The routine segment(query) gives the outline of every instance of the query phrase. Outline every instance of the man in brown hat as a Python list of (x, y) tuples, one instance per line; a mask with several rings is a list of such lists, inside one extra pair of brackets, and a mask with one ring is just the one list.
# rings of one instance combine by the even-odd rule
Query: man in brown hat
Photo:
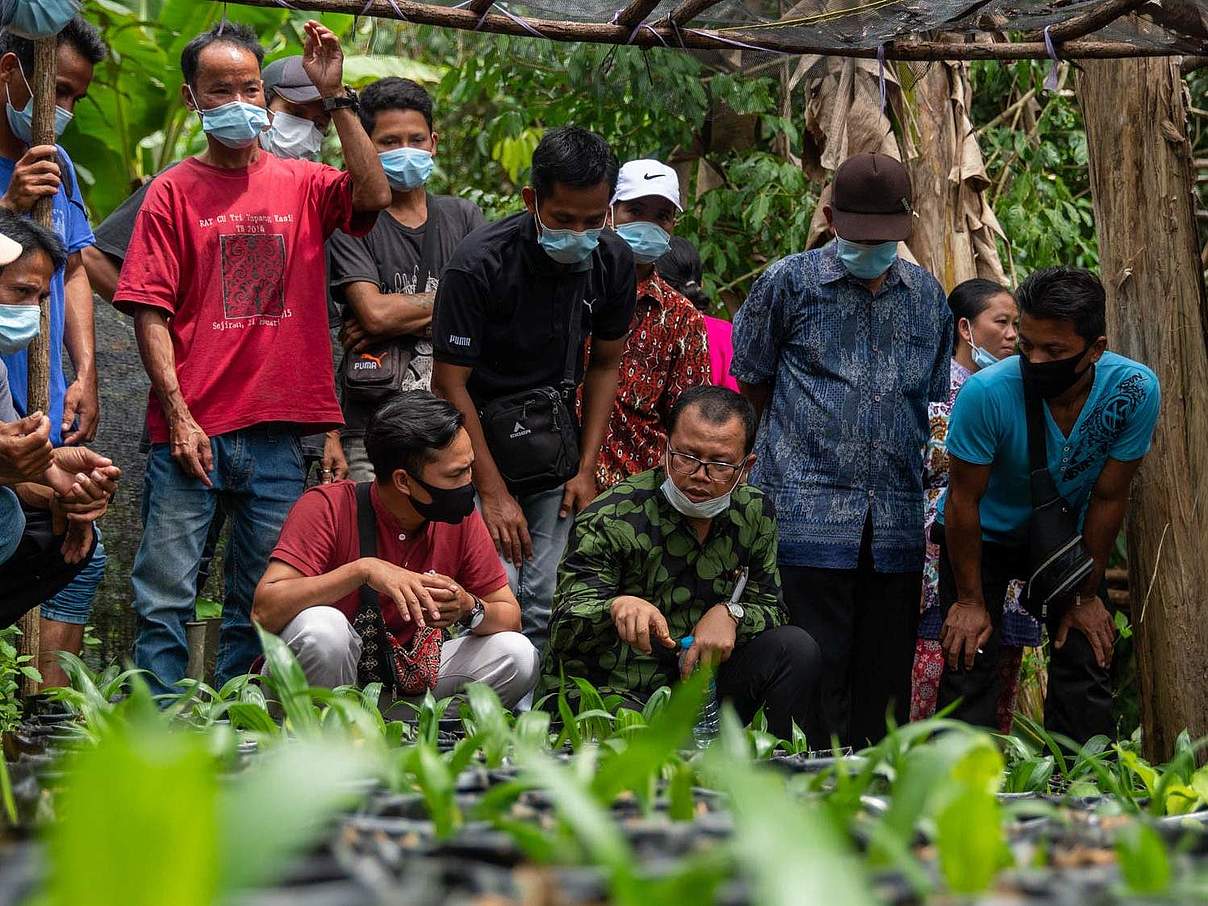
[(825, 668), (823, 698), (831, 730), (846, 744), (860, 746), (883, 737), (889, 708), (901, 723), (908, 717), (911, 672), (924, 554), (921, 466), (928, 430), (927, 403), (948, 398), (951, 317), (942, 287), (930, 273), (897, 257), (897, 245), (912, 233), (911, 181), (900, 161), (869, 152), (848, 158), (837, 170), (825, 216), (837, 238), (825, 247), (785, 258), (764, 272), (735, 319), (733, 374), (762, 415), (752, 479), (774, 500), (779, 524), (779, 562), (786, 605), (794, 622), (808, 631), (821, 648)]

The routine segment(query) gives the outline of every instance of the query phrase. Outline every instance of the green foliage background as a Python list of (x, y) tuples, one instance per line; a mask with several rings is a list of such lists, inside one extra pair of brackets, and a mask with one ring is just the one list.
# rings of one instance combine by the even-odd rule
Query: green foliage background
[[(441, 142), (433, 188), (472, 198), (493, 218), (517, 209), (531, 153), (545, 127), (566, 123), (585, 125), (605, 134), (622, 160), (643, 155), (668, 159), (704, 154), (724, 182), (689, 205), (678, 231), (701, 247), (709, 288), (739, 301), (766, 263), (802, 248), (819, 189), (778, 151), (801, 152), (800, 119), (782, 118), (778, 66), (746, 74), (724, 72), (704, 58), (668, 51), (560, 44), (530, 39), (460, 33), (341, 15), (318, 18), (343, 37), (351, 82), (362, 84), (389, 73), (417, 78), (434, 94)], [(80, 166), (94, 220), (103, 219), (139, 181), (203, 145), (198, 122), (180, 103), (179, 52), (185, 43), (222, 14), (223, 4), (189, 0), (89, 0), (85, 12), (102, 27), (113, 49), (63, 141)], [(1050, 95), (1040, 90), (1047, 63), (974, 64), (974, 118), (993, 182), (992, 201), (1011, 243), (1001, 251), (1017, 280), (1036, 267), (1065, 262), (1095, 267), (1097, 256), (1086, 167), (1087, 150), (1078, 107), (1068, 88)], [(257, 28), (271, 58), (300, 51), (303, 13), (229, 5), (227, 15)], [(714, 114), (726, 108), (754, 119), (754, 139), (739, 150), (710, 150)], [(1202, 98), (1205, 85), (1197, 77), (1192, 88)], [(338, 149), (332, 142), (327, 159), (338, 162)], [(799, 93), (791, 108), (800, 112), (805, 100)]]

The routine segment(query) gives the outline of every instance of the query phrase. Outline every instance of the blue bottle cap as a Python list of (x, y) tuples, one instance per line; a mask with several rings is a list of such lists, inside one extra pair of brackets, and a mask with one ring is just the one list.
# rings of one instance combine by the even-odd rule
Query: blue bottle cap
[(690, 649), (694, 643), (694, 636), (688, 635), (689, 636), (682, 637), (679, 642), (679, 647), (684, 650)]

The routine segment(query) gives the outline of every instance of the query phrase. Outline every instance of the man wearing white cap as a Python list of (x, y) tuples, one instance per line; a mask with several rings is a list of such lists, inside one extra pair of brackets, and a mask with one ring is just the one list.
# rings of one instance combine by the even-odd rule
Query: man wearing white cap
[(611, 224), (634, 253), (637, 279), (637, 303), (620, 368), (618, 390), (596, 470), (596, 480), (601, 492), (627, 477), (658, 466), (665, 452), (667, 417), (680, 394), (687, 388), (710, 382), (705, 324), (701, 313), (655, 271), (654, 262), (667, 252), (678, 214), (682, 212), (677, 173), (670, 167), (655, 160), (635, 160), (622, 165), (611, 206)]

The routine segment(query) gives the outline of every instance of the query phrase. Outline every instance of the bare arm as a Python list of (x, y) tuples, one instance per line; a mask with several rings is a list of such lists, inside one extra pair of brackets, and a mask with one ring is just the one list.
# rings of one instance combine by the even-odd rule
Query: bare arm
[(971, 669), (978, 653), (992, 633), (992, 623), (984, 599), (981, 580), (982, 545), (979, 506), (988, 482), (991, 466), (966, 463), (950, 454), (950, 476), (944, 512), (945, 541), (957, 591), (957, 598), (946, 615), (940, 639), (949, 668), (956, 669), (963, 663), (966, 669)]
[(332, 121), (339, 137), (347, 170), (352, 179), (352, 205), (355, 212), (374, 212), (382, 210), (390, 204), (391, 192), (375, 148), (365, 131), (358, 117), (351, 109), (341, 108), (332, 112)]
[(484, 607), (484, 619), (472, 633), (476, 635), (488, 635), (505, 631), (519, 631), (521, 627), (521, 613), (519, 605), (509, 586), (506, 583), (498, 589), (481, 597)]
[(430, 330), (435, 293), (414, 294), (382, 293), (377, 285), (367, 282), (354, 282), (343, 287), (344, 295), (365, 333), (377, 338), (384, 338), (405, 335), (421, 335)]
[(278, 633), (303, 610), (310, 606), (330, 605), (357, 590), (366, 581), (366, 571), (363, 559), (359, 559), (320, 576), (308, 577), (294, 567), (279, 560), (271, 560), (255, 591), (251, 617), (267, 631)]
[(80, 429), (64, 438), (64, 442), (70, 444), (91, 441), (95, 436), (100, 416), (95, 353), (94, 302), (89, 279), (80, 252), (69, 256), (66, 263), (64, 288), (65, 304), (64, 340), (77, 377), (65, 394), (62, 430), (66, 433), (78, 415)]
[(772, 382), (767, 382), (756, 384), (750, 384), (739, 381), (740, 393), (751, 402), (755, 409), (757, 424), (761, 421), (772, 391)]
[(1131, 483), (1142, 460), (1125, 462), (1109, 459), (1092, 489), (1082, 533), (1085, 545), (1096, 563), (1094, 571), (1081, 588), (1082, 597), (1097, 596), (1113, 546), (1122, 526), (1126, 513)]
[(120, 273), (120, 263), (95, 246), (89, 246), (82, 250), (81, 255), (91, 288), (106, 302), (112, 303)]

